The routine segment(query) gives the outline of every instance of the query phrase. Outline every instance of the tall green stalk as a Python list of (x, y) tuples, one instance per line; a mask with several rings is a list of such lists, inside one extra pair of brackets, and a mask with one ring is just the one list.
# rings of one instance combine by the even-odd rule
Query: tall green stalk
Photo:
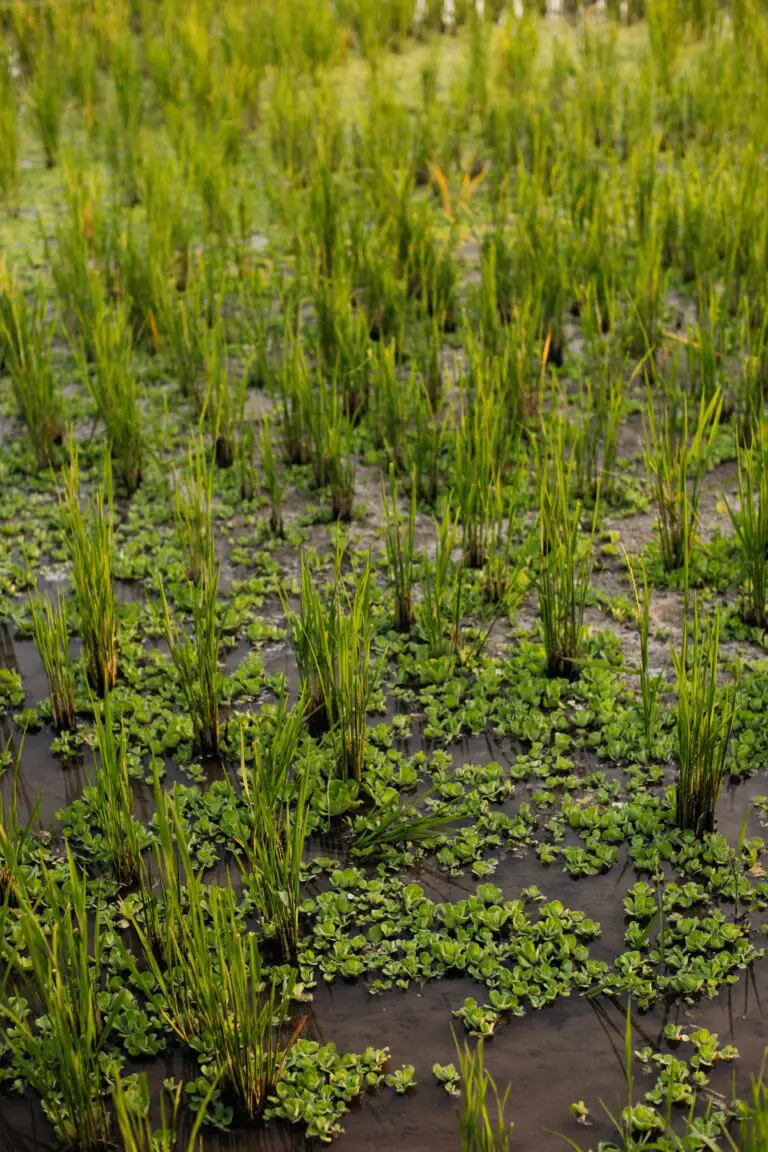
[(62, 436), (61, 397), (51, 361), (51, 350), (56, 322), (46, 317), (47, 301), (40, 281), (33, 308), (29, 306), (22, 290), (12, 283), (6, 292), (0, 289), (0, 354), (10, 377), (19, 413), (26, 424), (35, 452), (38, 468), (51, 465), (55, 448)]
[(117, 676), (118, 642), (118, 624), (113, 572), (114, 538), (111, 467), (106, 456), (103, 482), (92, 495), (83, 511), (80, 501), (80, 484), (77, 448), (70, 439), (70, 459), (64, 474), (64, 491), (62, 501), (64, 524), (72, 570), (72, 578), (80, 621), (87, 678), (94, 691), (101, 696), (115, 684)]
[[(504, 1117), (510, 1090), (509, 1086), (502, 1096), (484, 1063), (484, 1043), (481, 1038), (473, 1049), (465, 1040), (462, 1046), (456, 1045), (458, 1054), (461, 1076), (461, 1098), (457, 1111), (459, 1135), (459, 1146), (462, 1152), (508, 1152), (513, 1124)], [(495, 1115), (492, 1119), (489, 1092), (492, 1097)]]
[(106, 844), (116, 878), (123, 884), (134, 884), (139, 877), (141, 865), (141, 852), (146, 839), (141, 826), (134, 817), (133, 791), (128, 766), (128, 736), (121, 721), (118, 735), (114, 732), (111, 696), (108, 691), (104, 698), (102, 715), (98, 705), (94, 705), (95, 739), (94, 780), (95, 810), (99, 828)]
[[(244, 878), (266, 930), (275, 937), (282, 957), (287, 961), (295, 961), (300, 939), (301, 871), (309, 820), (309, 774), (305, 766), (295, 762), (304, 712), (303, 700), (288, 712), (283, 699), (276, 710), (273, 730), (268, 738), (260, 737), (254, 745), (250, 765), (246, 763), (245, 747), (241, 737), (241, 780), (247, 815), (247, 827), (243, 836), (237, 838), (238, 854), (242, 853)], [(288, 787), (291, 770), (295, 764), (294, 775)]]
[(117, 474), (130, 495), (135, 491), (142, 479), (143, 453), (142, 420), (139, 405), (138, 381), (133, 362), (133, 336), (125, 308), (121, 306), (112, 311), (103, 304), (90, 331), (93, 357), (93, 372), (88, 363), (89, 348), (87, 342), (80, 345), (78, 352), (82, 377), (92, 395), (104, 424)]
[(751, 623), (765, 628), (768, 622), (768, 422), (762, 418), (755, 428), (751, 445), (738, 448), (738, 501), (733, 503), (725, 497), (729, 514), (740, 548), (740, 560), (747, 587), (747, 595), (742, 611), (744, 618)]
[(727, 774), (727, 754), (735, 717), (734, 686), (718, 687), (719, 611), (703, 625), (699, 619), (698, 606), (694, 600), (693, 643), (689, 644), (686, 619), (680, 649), (672, 647), (672, 656), (677, 685), (677, 716), (679, 772), (676, 793), (676, 822), (680, 828), (693, 830), (697, 836), (714, 830), (716, 806), (722, 784)]
[[(296, 977), (295, 970), (264, 970), (255, 935), (244, 929), (232, 887), (204, 886), (193, 869), (185, 831), (173, 801), (156, 786), (158, 848), (158, 865), (163, 884), (162, 909), (152, 914), (161, 930), (155, 935), (144, 919), (134, 915), (132, 920), (156, 987), (151, 997), (156, 1011), (181, 1041), (194, 1047), (209, 1076), (234, 1097), (247, 1115), (258, 1116), (281, 1078), (287, 1053), (300, 1032), (300, 1024), (283, 1039)], [(157, 898), (147, 895), (148, 907)]]
[(29, 599), (33, 638), (44, 668), (50, 694), (54, 728), (58, 731), (72, 730), (76, 725), (76, 706), (73, 668), (69, 650), (69, 631), (65, 598), (59, 593), (54, 606), (47, 593), (42, 598), (35, 578)]
[(180, 546), (187, 553), (189, 564), (189, 580), (198, 582), (204, 572), (212, 569), (214, 561), (213, 512), (213, 494), (214, 470), (201, 436), (188, 446), (187, 465), (175, 478), (173, 504), (177, 538)]
[(30, 1014), (26, 1000), (14, 996), (0, 1002), (0, 1012), (11, 1026), (6, 1035), (18, 1073), (40, 1095), (42, 1106), (58, 1139), (74, 1149), (87, 1150), (102, 1146), (109, 1136), (110, 1125), (107, 1098), (115, 1063), (105, 1059), (104, 1048), (122, 1004), (120, 994), (112, 997), (112, 1006), (106, 1014), (97, 977), (102, 967), (104, 938), (98, 909), (89, 915), (87, 884), (70, 855), (67, 882), (62, 886), (48, 873), (44, 873), (41, 900), (21, 896), (18, 917), (18, 932), (24, 948), (11, 950), (10, 958), (22, 985), (32, 988), (39, 1008)]
[(581, 528), (581, 504), (570, 505), (571, 469), (559, 452), (543, 469), (540, 484), (539, 527), (539, 606), (549, 675), (571, 678), (578, 674), (583, 653), (585, 605), (590, 585), (592, 566), (593, 536), (597, 513), (597, 504), (593, 515), (592, 533), (585, 535)]
[(403, 518), (398, 501), (398, 492), (394, 463), (389, 464), (389, 489), (388, 493), (382, 479), (382, 497), (386, 526), (385, 545), (390, 578), (393, 586), (395, 603), (394, 616), (395, 627), (401, 632), (409, 632), (413, 623), (413, 586), (415, 578), (414, 542), (416, 504), (416, 478), (414, 473), (411, 482), (411, 494), (407, 519)]
[(663, 404), (659, 419), (656, 415), (654, 403), (649, 391), (647, 407), (645, 461), (647, 471), (652, 480), (657, 512), (656, 525), (664, 568), (668, 571), (680, 569), (689, 562), (698, 524), (701, 481), (713, 448), (722, 409), (723, 395), (717, 391), (708, 400), (702, 395), (695, 426), (690, 428), (687, 395), (681, 398), (681, 415), (676, 417), (668, 399)]
[(222, 629), (217, 598), (220, 570), (211, 562), (203, 571), (199, 580), (190, 586), (192, 606), (192, 632), (176, 619), (169, 606), (163, 582), (159, 579), (161, 623), (192, 724), (196, 746), (203, 755), (218, 755), (220, 743), (220, 706), (222, 694), (222, 675), (219, 668)]

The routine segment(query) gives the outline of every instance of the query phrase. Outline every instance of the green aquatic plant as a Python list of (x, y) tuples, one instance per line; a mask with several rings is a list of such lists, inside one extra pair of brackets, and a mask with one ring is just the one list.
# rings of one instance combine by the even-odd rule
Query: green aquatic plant
[[(105, 428), (116, 472), (130, 496), (141, 482), (143, 463), (143, 438), (137, 374), (133, 362), (133, 335), (125, 308), (119, 305), (112, 309), (104, 302), (89, 330), (89, 343), (81, 342), (76, 349), (82, 377), (96, 404)], [(94, 370), (88, 361), (92, 352)]]
[(11, 69), (9, 54), (3, 50), (0, 54), (0, 196), (7, 207), (12, 208), (15, 202), (18, 188), (20, 152), (19, 142), (19, 112), (17, 91)]
[(281, 538), (284, 534), (283, 509), (284, 485), (279, 474), (273, 450), (273, 424), (269, 415), (264, 414), (261, 420), (259, 430), (259, 454), (264, 486), (269, 502), (269, 527), (272, 534)]
[(191, 722), (196, 746), (203, 755), (214, 756), (218, 754), (220, 745), (220, 708), (222, 697), (222, 674), (219, 667), (223, 625), (218, 603), (219, 570), (212, 558), (208, 558), (199, 579), (189, 585), (192, 621), (191, 632), (171, 611), (162, 579), (158, 577), (158, 586), (160, 598), (160, 621)]
[(87, 881), (69, 854), (66, 883), (59, 882), (50, 872), (43, 872), (40, 899), (19, 893), (18, 930), (23, 949), (11, 949), (9, 958), (18, 976), (34, 995), (39, 1007), (35, 1012), (21, 995), (4, 998), (0, 1013), (11, 1026), (6, 1035), (18, 1073), (40, 1094), (43, 1108), (58, 1139), (73, 1148), (85, 1150), (101, 1147), (109, 1136), (110, 1121), (107, 1097), (112, 1078), (120, 1063), (104, 1051), (122, 1001), (120, 992), (105, 998), (97, 977), (103, 961), (105, 936), (99, 908), (89, 917)]
[(370, 553), (362, 570), (356, 574), (355, 588), (352, 597), (339, 589), (339, 607), (335, 622), (335, 656), (332, 673), (326, 685), (328, 709), (333, 722), (332, 733), (336, 749), (336, 766), (339, 776), (345, 780), (362, 781), (368, 732), (367, 710), (375, 672), (371, 650), (373, 631), (371, 616), (371, 597), (373, 581)]
[(732, 501), (725, 497), (726, 505), (739, 544), (741, 565), (747, 586), (747, 595), (741, 613), (749, 623), (764, 627), (768, 624), (768, 557), (766, 546), (768, 539), (768, 423), (762, 419), (755, 427), (751, 444), (738, 448), (738, 501)]
[[(511, 1087), (501, 1095), (485, 1066), (484, 1053), (484, 1042), (481, 1038), (473, 1047), (465, 1040), (461, 1046), (456, 1042), (460, 1071), (461, 1094), (457, 1111), (460, 1149), (464, 1152), (508, 1152), (513, 1124), (504, 1116)], [(492, 1105), (489, 1094), (494, 1098)]]
[(213, 525), (213, 501), (214, 469), (201, 435), (188, 446), (186, 465), (174, 478), (173, 500), (174, 518), (179, 545), (188, 556), (188, 578), (195, 583), (213, 569), (215, 553)]
[[(181, 1082), (164, 1084), (160, 1099), (160, 1127), (155, 1129), (152, 1119), (149, 1083), (146, 1073), (134, 1078), (116, 1077), (112, 1091), (112, 1104), (116, 1124), (125, 1152), (178, 1152), (180, 1145), (179, 1133), (182, 1128), (182, 1117), (184, 1086)], [(207, 1116), (207, 1110), (216, 1088), (216, 1081), (212, 1081), (196, 1112), (195, 1119), (184, 1144), (185, 1152), (203, 1152), (204, 1142), (200, 1132)]]
[(53, 605), (47, 592), (42, 598), (35, 578), (29, 600), (33, 639), (44, 668), (50, 695), (54, 729), (58, 731), (72, 731), (76, 725), (76, 705), (74, 672), (69, 649), (69, 630), (66, 601), (60, 592)]
[(654, 398), (649, 392), (646, 414), (646, 437), (645, 456), (646, 468), (652, 481), (657, 517), (656, 525), (663, 564), (666, 571), (678, 570), (689, 562), (698, 527), (701, 482), (713, 449), (723, 404), (722, 394), (718, 391), (707, 400), (702, 394), (695, 425), (691, 428), (687, 396), (680, 397), (680, 411), (676, 412), (672, 401), (668, 398), (663, 401), (660, 416), (656, 416)]
[(271, 736), (255, 741), (249, 765), (246, 761), (244, 741), (241, 734), (240, 776), (247, 817), (247, 827), (236, 839), (244, 879), (266, 932), (274, 936), (283, 959), (290, 962), (296, 959), (300, 941), (300, 924), (302, 864), (310, 817), (310, 778), (307, 765), (296, 755), (303, 721), (303, 701), (287, 712), (284, 698), (276, 709)]
[(154, 985), (151, 998), (160, 1017), (180, 1040), (198, 1050), (205, 1077), (230, 1093), (249, 1116), (256, 1116), (265, 1108), (281, 1077), (289, 1050), (299, 1036), (301, 1021), (283, 1038), (297, 975), (293, 969), (264, 969), (255, 933), (245, 930), (233, 889), (229, 885), (205, 887), (197, 876), (191, 860), (188, 840), (173, 800), (163, 794), (156, 783), (158, 846), (156, 850), (163, 897), (160, 909), (153, 893), (147, 893), (147, 907), (152, 909), (147, 925), (147, 916), (132, 918)]
[(702, 624), (698, 604), (694, 601), (692, 644), (688, 638), (687, 620), (684, 627), (681, 648), (671, 648), (677, 688), (678, 775), (676, 793), (676, 822), (680, 828), (693, 830), (698, 836), (714, 830), (716, 806), (721, 787), (727, 774), (727, 759), (735, 715), (735, 695), (733, 685), (722, 687), (718, 685), (718, 668), (720, 623), (718, 610)]
[(33, 306), (29, 305), (22, 289), (12, 281), (5, 287), (0, 287), (0, 364), (4, 363), (10, 377), (19, 414), (24, 421), (34, 449), (38, 468), (43, 468), (52, 463), (55, 446), (61, 442), (63, 429), (61, 396), (51, 356), (51, 350), (56, 324), (56, 317), (47, 317), (48, 301), (41, 279), (37, 286)]
[(70, 437), (69, 462), (64, 473), (64, 490), (61, 503), (82, 638), (87, 678), (94, 691), (101, 696), (115, 685), (117, 677), (118, 643), (118, 622), (113, 570), (114, 558), (114, 525), (112, 495), (112, 475), (109, 457), (105, 456), (103, 480), (86, 504), (85, 509), (81, 508), (81, 496), (78, 449)]
[(119, 731), (115, 734), (111, 693), (105, 692), (102, 711), (94, 701), (95, 744), (94, 773), (94, 794), (96, 818), (116, 877), (121, 884), (130, 885), (137, 881), (140, 874), (142, 849), (146, 840), (142, 827), (134, 817), (134, 800), (128, 764), (128, 736), (121, 718)]
[(338, 615), (338, 563), (334, 572), (334, 583), (326, 605), (323, 600), (310, 558), (306, 552), (302, 552), (300, 562), (300, 599), (298, 613), (289, 607), (284, 592), (282, 596), (284, 609), (288, 622), (301, 680), (302, 691), (307, 701), (306, 715), (309, 723), (316, 728), (328, 727), (333, 715), (330, 700), (330, 683), (333, 677), (338, 641), (337, 621)]
[(578, 674), (583, 656), (585, 605), (591, 582), (593, 538), (598, 505), (593, 513), (592, 532), (588, 535), (582, 531), (582, 510), (580, 502), (571, 505), (572, 467), (557, 450), (554, 456), (543, 469), (540, 482), (538, 524), (539, 530), (538, 575), (539, 607), (549, 675), (573, 678)]
[(634, 570), (628, 556), (624, 555), (632, 589), (640, 642), (640, 672), (641, 705), (646, 752), (650, 755), (653, 744), (653, 738), (657, 725), (662, 692), (665, 682), (663, 674), (651, 675), (649, 657), (650, 621), (651, 591), (646, 570), (642, 566), (642, 601), (639, 592)]
[[(9, 907), (18, 903), (20, 893), (25, 893), (25, 868), (32, 862), (33, 856), (34, 833), (39, 823), (39, 796), (34, 804), (25, 824), (19, 820), (19, 801), (22, 745), (15, 754), (9, 739), (1, 758), (4, 763), (12, 762), (12, 781), (9, 798), (0, 792), (0, 929), (4, 928), (4, 919)], [(5, 988), (5, 982), (10, 972), (10, 965), (4, 962), (0, 988)]]
[(413, 588), (415, 576), (414, 540), (416, 508), (416, 476), (412, 477), (408, 515), (405, 521), (400, 510), (394, 463), (389, 464), (389, 489), (388, 493), (382, 479), (382, 497), (386, 526), (386, 552), (390, 577), (394, 593), (394, 622), (398, 631), (409, 632), (413, 623)]

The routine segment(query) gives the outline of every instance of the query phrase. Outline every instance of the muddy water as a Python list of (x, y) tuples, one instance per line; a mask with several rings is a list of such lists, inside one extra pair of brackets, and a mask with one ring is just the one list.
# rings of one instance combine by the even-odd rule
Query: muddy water
[[(372, 997), (361, 983), (320, 984), (309, 1011), (305, 1035), (321, 1042), (335, 1041), (339, 1049), (360, 1051), (369, 1045), (390, 1048), (392, 1066), (415, 1064), (417, 1088), (401, 1098), (388, 1088), (367, 1095), (351, 1109), (336, 1145), (344, 1152), (411, 1150), (438, 1152), (457, 1147), (455, 1103), (434, 1081), (431, 1064), (456, 1061), (452, 1032), (453, 1012), (469, 994), (482, 998), (482, 990), (467, 978), (436, 981), (424, 987)], [(566, 1147), (563, 1135), (588, 1148), (611, 1136), (611, 1127), (600, 1104), (616, 1114), (627, 1102), (624, 1057), (625, 1006), (605, 1001), (573, 997), (525, 1017), (505, 1019), (485, 1049), (488, 1068), (501, 1086), (511, 1085), (507, 1114), (514, 1120), (513, 1147), (521, 1152), (547, 1152)], [(768, 1033), (764, 1014), (768, 1000), (768, 962), (762, 960), (736, 986), (691, 1008), (658, 1009), (633, 1019), (634, 1045), (661, 1045), (664, 1024), (675, 1021), (689, 1030), (703, 1025), (740, 1049), (737, 1088), (746, 1090), (750, 1075), (759, 1069)], [(623, 947), (624, 923), (621, 898), (636, 878), (624, 850), (609, 874), (574, 881), (557, 866), (544, 867), (530, 850), (504, 856), (493, 879), (509, 898), (536, 884), (547, 900), (557, 899), (599, 921), (603, 932), (591, 947), (594, 957), (610, 961)], [(50, 729), (25, 735), (19, 793), (23, 810), (31, 812), (39, 795), (42, 822), (50, 825), (58, 809), (77, 798), (87, 780), (89, 763), (63, 764), (50, 753)], [(37, 1101), (29, 1095), (0, 1097), (0, 1152), (24, 1152), (53, 1147), (55, 1142)], [(205, 1132), (207, 1152), (271, 1152), (321, 1147), (285, 1124), (235, 1126), (227, 1135)], [(44, 675), (32, 641), (14, 638), (6, 627), (0, 633), (0, 662), (21, 672), (28, 705), (48, 694)], [(760, 776), (723, 789), (717, 826), (735, 845), (752, 797), (768, 791)], [(487, 736), (469, 738), (448, 748), (456, 763), (510, 763), (516, 750)], [(195, 1076), (195, 1065), (181, 1052), (147, 1063), (127, 1063), (126, 1071), (146, 1071), (157, 1099), (164, 1078)], [(412, 874), (433, 900), (456, 900), (472, 889), (472, 880), (453, 879), (427, 866)], [(279, 645), (265, 653), (268, 670), (285, 672), (289, 685), (296, 686), (295, 663), (287, 646)], [(568, 1112), (571, 1102), (584, 1099), (592, 1111), (593, 1125), (585, 1131)], [(723, 1066), (713, 1076), (713, 1090), (730, 1095), (731, 1067)], [(0, 737), (18, 747), (23, 733), (8, 719), (0, 721)], [(401, 743), (408, 755), (425, 747), (416, 720), (412, 736)], [(143, 819), (149, 819), (151, 799), (140, 789), (136, 802)], [(746, 826), (748, 837), (765, 832), (752, 808)], [(636, 1098), (652, 1082), (636, 1065)], [(227, 656), (228, 669), (235, 670), (244, 651), (240, 647)]]

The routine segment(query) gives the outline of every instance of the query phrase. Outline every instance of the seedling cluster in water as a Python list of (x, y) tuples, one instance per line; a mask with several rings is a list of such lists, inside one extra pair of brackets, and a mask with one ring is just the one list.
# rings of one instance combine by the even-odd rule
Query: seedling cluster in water
[(56, 1148), (214, 1149), (223, 1128), (256, 1150), (298, 1139), (360, 1147), (507, 1149), (765, 1150), (768, 1112), (758, 1011), (764, 974), (768, 568), (767, 18), (758, 0), (632, 0), (548, 15), (533, 3), (397, 0), (114, 0), (36, 4), (7, 0), (0, 15), (0, 1117), (13, 1133)]

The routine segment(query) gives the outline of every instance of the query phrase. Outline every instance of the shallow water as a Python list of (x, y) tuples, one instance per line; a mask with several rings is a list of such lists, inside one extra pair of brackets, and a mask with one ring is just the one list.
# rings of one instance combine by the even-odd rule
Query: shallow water
[[(391, 1067), (414, 1063), (418, 1087), (402, 1097), (385, 1088), (365, 1095), (345, 1118), (345, 1133), (335, 1144), (345, 1152), (416, 1150), (439, 1152), (456, 1146), (455, 1101), (433, 1080), (432, 1063), (456, 1062), (451, 1015), (467, 996), (483, 992), (469, 978), (446, 978), (423, 987), (371, 996), (361, 982), (322, 984), (315, 990), (304, 1034), (321, 1042), (334, 1041), (340, 1050), (362, 1051), (368, 1044), (391, 1049)], [(486, 1064), (500, 1086), (511, 1085), (507, 1113), (514, 1121), (513, 1146), (521, 1152), (552, 1152), (565, 1146), (563, 1135), (588, 1148), (611, 1136), (611, 1126), (600, 1105), (615, 1113), (627, 1104), (624, 1059), (625, 1007), (604, 1000), (570, 997), (537, 1012), (504, 1020), (486, 1047)], [(503, 856), (492, 879), (511, 898), (535, 883), (547, 899), (557, 899), (599, 921), (603, 932), (590, 948), (593, 957), (611, 961), (623, 948), (624, 919), (621, 898), (635, 878), (623, 848), (609, 873), (574, 880), (558, 866), (544, 867), (530, 849)], [(657, 1009), (633, 1019), (635, 1045), (660, 1044), (664, 1025), (672, 1020), (691, 1028), (705, 1026), (740, 1049), (736, 1086), (743, 1091), (761, 1063), (766, 1040), (764, 1007), (768, 1002), (768, 962), (762, 960), (732, 988), (691, 1008)], [(39, 796), (41, 823), (51, 826), (57, 810), (78, 797), (88, 780), (90, 755), (66, 766), (50, 753), (51, 730), (24, 734), (19, 793), (23, 812), (31, 814)], [(37, 1102), (29, 1096), (0, 1098), (0, 1151), (24, 1152), (52, 1147), (55, 1143)], [(284, 1124), (236, 1126), (228, 1134), (204, 1133), (208, 1152), (270, 1152), (321, 1147)], [(21, 672), (28, 705), (47, 696), (45, 678), (32, 641), (14, 636), (7, 626), (0, 626), (0, 661)], [(717, 828), (735, 845), (751, 798), (765, 792), (765, 782), (759, 776), (723, 788)], [(517, 749), (485, 735), (469, 737), (448, 747), (455, 763), (512, 763)], [(155, 1099), (166, 1076), (193, 1077), (195, 1064), (178, 1052), (148, 1063), (127, 1063), (126, 1071), (147, 1071)], [(473, 880), (453, 879), (433, 867), (423, 867), (412, 874), (433, 900), (456, 900), (472, 890)], [(295, 660), (287, 646), (279, 644), (266, 655), (268, 670), (284, 672), (290, 685), (296, 682)], [(586, 1131), (569, 1112), (570, 1104), (583, 1098), (592, 1110), (593, 1125)], [(403, 752), (430, 751), (415, 722), (412, 735), (401, 742)], [(712, 1089), (730, 1095), (732, 1066), (716, 1069)], [(23, 733), (7, 718), (0, 722), (1, 736), (20, 748)], [(137, 809), (146, 821), (152, 811), (149, 789), (137, 788)], [(227, 668), (233, 672), (248, 649), (243, 644), (227, 655)], [(749, 812), (747, 836), (762, 834), (757, 812)], [(638, 1094), (649, 1086), (639, 1065), (635, 1068)], [(182, 778), (177, 766), (169, 761), (169, 779)], [(398, 701), (390, 701), (389, 713), (397, 710)]]

